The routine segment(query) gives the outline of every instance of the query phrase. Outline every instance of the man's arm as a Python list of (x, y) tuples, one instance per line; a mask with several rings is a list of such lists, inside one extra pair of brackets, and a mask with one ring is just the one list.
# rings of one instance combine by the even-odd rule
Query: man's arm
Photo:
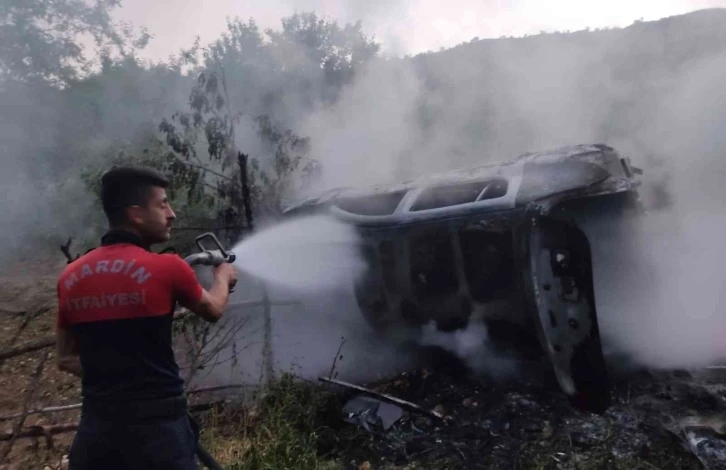
[(57, 340), (57, 364), (59, 369), (70, 373), (79, 377), (82, 377), (82, 371), (78, 349), (77, 340), (71, 331), (64, 328), (59, 327), (56, 334)]
[(183, 301), (179, 302), (187, 309), (209, 322), (216, 323), (222, 317), (224, 312), (227, 307), (229, 294), (229, 285), (226, 280), (215, 276), (214, 282), (209, 291), (203, 289), (201, 299), (197, 302), (187, 302), (186, 305)]
[(214, 281), (208, 292), (199, 285), (194, 272), (188, 265), (184, 264), (184, 268), (178, 270), (175, 288), (175, 296), (181, 305), (205, 320), (212, 323), (217, 322), (223, 315), (228, 303), (230, 286), (236, 282), (236, 271), (232, 265), (225, 263), (213, 269)]

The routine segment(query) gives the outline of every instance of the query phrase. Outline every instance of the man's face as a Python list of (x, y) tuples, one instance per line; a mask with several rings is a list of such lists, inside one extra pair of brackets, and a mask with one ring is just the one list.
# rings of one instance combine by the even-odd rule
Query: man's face
[(169, 204), (165, 189), (157, 186), (152, 187), (152, 188), (146, 205), (132, 207), (130, 217), (132, 221), (144, 240), (150, 244), (167, 242), (170, 238), (171, 228), (175, 215)]

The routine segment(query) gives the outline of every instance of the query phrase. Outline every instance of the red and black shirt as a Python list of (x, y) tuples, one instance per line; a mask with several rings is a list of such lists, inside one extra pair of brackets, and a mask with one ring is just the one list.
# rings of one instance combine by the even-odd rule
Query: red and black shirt
[(72, 263), (62, 272), (57, 285), (59, 305), (58, 327), (71, 330), (78, 340), (81, 364), (83, 371), (82, 389), (85, 402), (114, 404), (137, 400), (152, 400), (180, 396), (183, 392), (183, 384), (172, 348), (172, 324), (174, 307), (177, 300), (183, 304), (200, 301), (202, 289), (192, 268), (175, 254), (155, 254), (143, 248), (139, 238), (127, 232), (111, 231), (104, 236), (100, 246)]

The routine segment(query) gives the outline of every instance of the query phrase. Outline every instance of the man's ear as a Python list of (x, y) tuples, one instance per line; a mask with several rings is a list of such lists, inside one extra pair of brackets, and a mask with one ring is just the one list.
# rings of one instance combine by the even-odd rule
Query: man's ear
[(126, 216), (129, 221), (135, 224), (141, 224), (143, 221), (143, 208), (138, 205), (134, 205), (126, 208)]

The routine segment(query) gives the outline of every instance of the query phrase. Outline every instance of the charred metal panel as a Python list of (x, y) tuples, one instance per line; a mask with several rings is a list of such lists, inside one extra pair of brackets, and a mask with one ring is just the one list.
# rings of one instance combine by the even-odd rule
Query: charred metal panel
[(384, 331), (389, 325), (390, 321), (388, 300), (386, 294), (384, 279), (384, 273), (382, 266), (381, 259), (374, 245), (365, 245), (362, 250), (362, 254), (367, 266), (367, 272), (354, 287), (354, 290), (358, 304), (370, 324), (378, 331)]
[(455, 294), (458, 290), (454, 252), (450, 235), (444, 231), (440, 233), (434, 233), (411, 237), (409, 241), (410, 259), (411, 257), (410, 272), (411, 282), (416, 298), (424, 300), (430, 297), (435, 297)]
[(513, 287), (514, 269), (513, 246), (511, 232), (494, 232), (466, 230), (459, 234), (464, 264), (464, 271), (471, 295), (474, 301), (481, 302), (489, 302), (500, 299), (507, 299), (511, 294)]
[(557, 221), (540, 218), (532, 220), (530, 240), (531, 283), (536, 312), (539, 319), (539, 330), (543, 348), (549, 356), (557, 379), (562, 389), (577, 406), (594, 411), (604, 411), (609, 404), (608, 376), (602, 352), (596, 314), (589, 243), (583, 233), (576, 227)]

